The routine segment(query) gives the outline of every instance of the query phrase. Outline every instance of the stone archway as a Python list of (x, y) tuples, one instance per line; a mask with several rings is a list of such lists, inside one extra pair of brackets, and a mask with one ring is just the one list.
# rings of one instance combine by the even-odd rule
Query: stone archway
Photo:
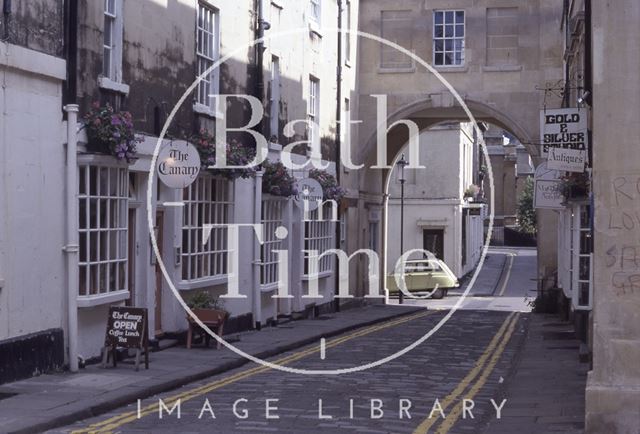
[[(388, 247), (388, 194), (389, 182), (392, 170), (388, 169), (374, 169), (377, 157), (377, 135), (375, 131), (368, 136), (356, 158), (365, 165), (358, 175), (358, 186), (361, 193), (359, 206), (361, 227), (368, 225), (368, 205), (378, 203), (381, 209), (380, 240), (381, 276), (386, 275)], [(421, 132), (437, 124), (448, 121), (470, 122), (469, 118), (460, 105), (452, 97), (447, 100), (443, 98), (432, 98), (411, 102), (395, 110), (386, 119), (386, 125), (391, 125), (398, 121), (407, 120), (415, 123)], [(535, 157), (538, 153), (536, 144), (538, 112), (523, 121), (518, 121), (505, 111), (497, 108), (495, 104), (489, 104), (471, 99), (465, 99), (466, 104), (477, 122), (486, 122), (509, 131), (526, 147), (530, 154)], [(387, 137), (387, 164), (393, 168), (409, 138), (409, 129), (403, 125), (398, 125), (388, 130)], [(362, 282), (367, 277), (363, 275), (357, 279)], [(364, 245), (364, 240), (360, 240), (360, 245)], [(364, 233), (364, 229), (358, 232)]]

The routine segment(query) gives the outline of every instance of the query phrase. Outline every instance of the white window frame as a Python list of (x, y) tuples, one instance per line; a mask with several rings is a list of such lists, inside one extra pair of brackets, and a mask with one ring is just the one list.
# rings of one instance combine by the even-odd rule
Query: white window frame
[[(352, 45), (351, 43), (352, 39), (352, 35), (348, 32), (344, 32), (344, 62), (348, 67), (351, 63), (352, 53)], [(347, 30), (351, 30), (352, 11), (351, 6), (351, 1), (347, 0), (345, 4), (345, 9), (344, 18), (342, 26)]]
[[(196, 77), (199, 77), (219, 59), (220, 47), (220, 24), (219, 10), (203, 2), (199, 2), (197, 7), (196, 20)], [(198, 113), (214, 117), (220, 117), (218, 106), (219, 82), (219, 68), (216, 68), (199, 81), (195, 91), (194, 104), (194, 110)]]
[(323, 0), (309, 0), (309, 19), (313, 22), (319, 26), (321, 25), (322, 7), (321, 2)]
[[(103, 66), (101, 74), (99, 78), (101, 87), (109, 87), (110, 84), (115, 84), (122, 83), (123, 23), (122, 0), (104, 0), (103, 17)], [(107, 35), (110, 35), (110, 40), (107, 42)], [(111, 29), (107, 33), (107, 25)]]
[[(438, 67), (449, 67), (456, 68), (465, 66), (465, 56), (466, 24), (466, 14), (464, 10), (454, 9), (433, 10), (433, 29), (432, 36), (433, 66)], [(453, 26), (453, 36), (447, 36), (446, 32), (447, 26)], [(453, 55), (453, 63), (447, 64), (445, 61), (447, 54)], [(449, 23), (447, 20), (447, 16), (450, 12), (453, 17), (453, 21)], [(437, 24), (437, 16), (442, 15), (442, 24)], [(442, 54), (442, 61), (437, 63), (436, 59), (438, 54)], [(458, 26), (462, 24), (462, 35), (458, 35)], [(458, 22), (458, 13), (462, 13), (462, 23)], [(456, 54), (460, 53), (460, 63), (456, 63)], [(437, 32), (441, 26), (442, 36), (438, 36)], [(451, 49), (447, 49), (447, 42), (451, 42)], [(436, 48), (439, 42), (441, 43), (442, 50)], [(456, 42), (460, 42), (460, 48), (456, 48)]]
[[(309, 214), (309, 221), (303, 221), (303, 245), (305, 251), (317, 251), (318, 255), (322, 255), (326, 251), (335, 247), (335, 222), (327, 219), (319, 220), (318, 208)], [(333, 269), (334, 259), (334, 255), (326, 255), (319, 259), (318, 264), (317, 277), (321, 278), (330, 275)], [(309, 268), (309, 257), (308, 253), (304, 252), (303, 257), (303, 280), (308, 280), (312, 277)], [(331, 215), (332, 204), (327, 202), (324, 206), (322, 215), (327, 216)]]
[(279, 119), (280, 109), (279, 111), (280, 101), (281, 74), (280, 65), (280, 60), (278, 56), (272, 56), (271, 65), (271, 84), (270, 107), (270, 136), (274, 136), (279, 137)]
[(279, 226), (283, 226), (287, 203), (287, 199), (274, 197), (263, 197), (262, 202), (262, 211), (261, 222), (263, 226), (264, 242), (261, 247), (261, 273), (260, 282), (263, 290), (268, 290), (275, 289), (278, 285), (279, 279), (277, 255), (272, 251), (285, 249), (284, 240), (278, 239), (275, 235), (276, 230)]
[[(593, 301), (593, 259), (591, 251), (585, 252), (580, 251), (582, 247), (580, 238), (582, 234), (589, 234), (591, 230), (590, 218), (591, 218), (589, 205), (585, 203), (575, 204), (573, 212), (572, 236), (573, 252), (571, 260), (572, 264), (572, 304), (575, 310), (591, 310)], [(586, 261), (588, 265), (587, 277), (581, 276), (580, 260)], [(582, 294), (581, 286), (587, 286), (587, 303), (581, 302), (580, 298)], [(588, 214), (587, 225), (583, 227), (581, 217), (584, 212)]]
[(86, 307), (129, 299), (128, 276), (128, 260), (129, 170), (121, 164), (104, 159), (104, 161), (78, 161), (78, 191), (79, 268), (78, 307)]
[[(198, 177), (195, 182), (183, 190), (183, 216), (181, 236), (182, 241), (181, 256), (181, 288), (190, 289), (217, 283), (222, 283), (228, 278), (227, 262), (229, 253), (227, 228), (218, 225), (224, 225), (230, 222), (233, 203), (232, 190), (233, 183), (223, 178), (203, 174)], [(205, 225), (212, 225), (207, 242), (202, 244)]]
[(319, 149), (319, 142), (320, 123), (319, 115), (320, 107), (320, 80), (313, 76), (309, 76), (309, 95), (307, 107), (307, 118), (309, 123), (308, 127), (309, 135), (309, 142), (317, 148), (315, 149)]

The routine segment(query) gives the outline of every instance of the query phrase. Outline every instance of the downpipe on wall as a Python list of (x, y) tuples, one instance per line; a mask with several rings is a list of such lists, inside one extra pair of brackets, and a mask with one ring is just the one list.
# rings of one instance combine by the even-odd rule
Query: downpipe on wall
[(80, 107), (76, 104), (69, 104), (63, 107), (67, 114), (66, 183), (66, 206), (67, 210), (66, 221), (66, 243), (62, 250), (66, 253), (67, 265), (68, 329), (68, 358), (70, 372), (78, 372), (78, 352), (77, 348), (78, 334), (77, 302), (78, 278), (78, 254), (79, 250), (78, 233), (78, 219), (77, 182), (77, 116)]

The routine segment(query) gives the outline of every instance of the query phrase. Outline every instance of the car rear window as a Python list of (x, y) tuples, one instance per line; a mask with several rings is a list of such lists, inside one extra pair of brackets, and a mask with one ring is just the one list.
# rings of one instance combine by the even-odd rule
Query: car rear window
[(436, 262), (428, 261), (430, 262), (407, 263), (405, 267), (405, 273), (416, 272), (425, 272), (442, 271), (441, 266)]

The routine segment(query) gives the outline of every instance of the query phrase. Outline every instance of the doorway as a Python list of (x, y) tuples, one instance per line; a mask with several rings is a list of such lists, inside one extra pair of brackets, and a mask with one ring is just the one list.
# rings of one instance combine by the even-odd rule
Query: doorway
[(127, 306), (136, 306), (136, 255), (137, 251), (136, 224), (136, 209), (131, 207), (128, 211), (128, 285), (130, 296), (126, 303)]
[(423, 248), (431, 252), (437, 258), (444, 261), (444, 229), (423, 229)]
[[(155, 336), (159, 336), (163, 333), (162, 322), (162, 292), (164, 277), (161, 269), (157, 260), (155, 262), (155, 306), (154, 310), (155, 316)], [(156, 225), (154, 228), (158, 249), (160, 252), (164, 252), (163, 245), (164, 211), (158, 210), (156, 213)]]

